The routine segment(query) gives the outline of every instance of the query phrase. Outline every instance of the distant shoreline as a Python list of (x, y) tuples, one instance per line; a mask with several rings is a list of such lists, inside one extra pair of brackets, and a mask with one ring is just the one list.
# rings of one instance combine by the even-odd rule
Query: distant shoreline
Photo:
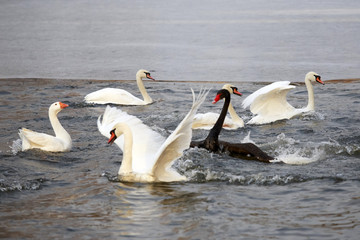
[[(78, 81), (99, 82), (130, 82), (135, 81), (135, 79), (131, 80), (115, 80), (93, 79), (69, 79), (47, 78), (0, 78), (0, 81), (7, 81), (11, 80), (16, 81), (66, 81)], [(253, 81), (206, 81), (186, 80), (157, 80), (154, 82), (175, 83), (225, 83), (234, 82), (238, 83), (240, 82), (244, 83), (265, 84), (273, 82), (271, 81), (268, 82), (266, 81), (257, 82)], [(329, 83), (349, 83), (360, 82), (360, 78), (353, 78), (349, 79), (337, 79), (323, 80), (324, 82)], [(295, 81), (291, 83), (302, 84), (303, 82), (301, 81)], [(149, 82), (153, 82), (150, 80), (144, 80), (142, 81)]]

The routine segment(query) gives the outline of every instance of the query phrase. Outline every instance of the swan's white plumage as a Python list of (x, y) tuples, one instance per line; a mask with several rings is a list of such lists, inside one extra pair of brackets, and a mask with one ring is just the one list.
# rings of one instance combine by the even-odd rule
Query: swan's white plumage
[[(200, 129), (209, 130), (212, 128), (219, 117), (219, 114), (217, 113), (212, 112), (208, 112), (206, 113), (198, 113), (194, 118), (193, 124), (192, 125), (192, 129)], [(226, 117), (224, 123), (223, 128), (229, 129), (228, 128), (228, 126), (232, 126), (233, 122), (229, 117)]]
[(121, 89), (113, 88), (106, 88), (90, 93), (85, 96), (85, 100), (87, 103), (106, 104), (113, 103), (111, 104), (128, 105), (146, 105), (145, 101), (138, 98), (133, 95), (125, 90)]
[(19, 129), (19, 135), (21, 139), (22, 143), (22, 152), (30, 149), (40, 149), (45, 151), (56, 152), (62, 152), (69, 151), (72, 146), (72, 141), (70, 136), (60, 123), (56, 115), (65, 107), (67, 107), (67, 105), (60, 102), (54, 102), (49, 108), (49, 118), (52, 126), (55, 133), (55, 136), (48, 135), (48, 134), (36, 132), (25, 128)]
[[(110, 132), (113, 128), (120, 127), (125, 124), (129, 127), (130, 133), (133, 137), (132, 160), (132, 172), (124, 174), (119, 169), (119, 174), (122, 179), (126, 181), (133, 181), (148, 182), (159, 181), (163, 182), (180, 181), (186, 180), (186, 177), (181, 175), (171, 168), (172, 163), (182, 155), (183, 151), (189, 147), (191, 141), (192, 133), (191, 127), (192, 121), (196, 112), (205, 99), (208, 92), (201, 91), (196, 100), (193, 90), (193, 104), (191, 109), (175, 130), (166, 140), (159, 134), (150, 129), (137, 118), (126, 113), (116, 108), (107, 106), (102, 121), (100, 116), (98, 120), (98, 127), (100, 132), (106, 137), (110, 137)], [(126, 133), (116, 139), (115, 142), (124, 152), (124, 136)], [(147, 167), (138, 166), (145, 164)], [(126, 158), (123, 155), (123, 160)]]
[(145, 105), (149, 104), (153, 102), (151, 98), (148, 94), (143, 84), (142, 78), (148, 78), (154, 80), (150, 75), (150, 73), (146, 70), (140, 69), (136, 75), (136, 79), (138, 87), (144, 99), (143, 100), (136, 97), (132, 94), (127, 91), (122, 89), (112, 88), (106, 88), (87, 94), (84, 99), (86, 103), (106, 104), (113, 103), (111, 104), (128, 105)]
[[(200, 129), (209, 130), (212, 128), (219, 117), (219, 113), (209, 112), (208, 113), (204, 113), (198, 114), (194, 117), (194, 121), (192, 127), (192, 129)], [(244, 127), (244, 122), (241, 118), (239, 119), (226, 117), (224, 121), (223, 128), (228, 130), (232, 130)]]
[[(99, 116), (97, 123), (100, 133), (106, 137), (110, 139), (110, 131), (115, 128), (113, 127), (118, 123), (124, 122), (129, 126), (133, 134), (133, 145), (138, 147), (132, 150), (133, 158), (137, 160), (133, 162), (132, 167), (134, 172), (141, 173), (146, 173), (150, 171), (154, 163), (154, 156), (161, 145), (165, 140), (165, 138), (144, 124), (141, 120), (134, 116), (130, 115), (123, 111), (115, 107), (107, 106), (101, 120), (101, 116)], [(115, 142), (123, 152), (124, 150), (124, 135), (120, 135), (115, 141)]]
[[(250, 111), (255, 115), (247, 124), (264, 124), (274, 122), (278, 120), (285, 119), (289, 119), (293, 117), (302, 113), (314, 110), (314, 95), (313, 91), (312, 82), (318, 81), (323, 84), (320, 79), (319, 75), (313, 72), (309, 72), (305, 78), (305, 83), (308, 91), (308, 95), (309, 99), (307, 107), (301, 108), (299, 109), (295, 108), (287, 102), (287, 95), (290, 90), (296, 87), (292, 85), (291, 86), (289, 81), (283, 81), (275, 82), (264, 87), (256, 91), (250, 95), (243, 101), (242, 105), (245, 109), (250, 106)], [(319, 77), (319, 80), (316, 79)]]
[[(220, 115), (219, 113), (209, 112), (205, 113), (199, 113), (194, 116), (193, 124), (192, 125), (192, 129), (200, 129), (209, 130), (213, 127)], [(223, 128), (225, 129), (232, 130), (244, 127), (244, 122), (242, 118), (238, 116), (236, 112), (231, 103), (230, 104), (228, 110), (230, 117), (226, 117), (224, 121)], [(230, 87), (234, 87), (234, 86), (230, 84), (226, 84), (221, 88), (227, 90), (231, 93), (233, 93), (233, 89)]]

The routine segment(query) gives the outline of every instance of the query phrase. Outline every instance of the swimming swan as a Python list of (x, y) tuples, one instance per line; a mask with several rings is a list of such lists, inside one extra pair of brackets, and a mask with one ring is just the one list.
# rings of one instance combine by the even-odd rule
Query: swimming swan
[(123, 152), (123, 159), (118, 174), (121, 181), (134, 182), (162, 182), (183, 181), (187, 178), (181, 175), (171, 168), (171, 164), (182, 155), (184, 150), (189, 147), (192, 136), (192, 131), (191, 127), (192, 121), (196, 112), (207, 96), (208, 92), (201, 91), (196, 100), (193, 90), (191, 90), (193, 95), (193, 105), (189, 112), (170, 136), (166, 139), (156, 132), (144, 124), (139, 119), (124, 112), (114, 107), (107, 106), (101, 121), (101, 116), (99, 116), (97, 124), (100, 132), (109, 139), (108, 143), (116, 143)]
[(298, 109), (289, 104), (286, 99), (287, 93), (296, 86), (290, 85), (290, 81), (281, 81), (275, 82), (260, 89), (256, 91), (250, 95), (243, 101), (242, 106), (245, 108), (250, 107), (251, 112), (256, 115), (246, 124), (264, 124), (274, 122), (278, 120), (285, 119), (289, 119), (295, 116), (307, 112), (315, 110), (314, 97), (313, 84), (316, 82), (324, 84), (321, 80), (321, 76), (314, 72), (308, 72), (305, 77), (305, 83), (308, 93), (308, 104), (306, 107)]
[(128, 105), (146, 105), (152, 103), (153, 101), (147, 92), (145, 88), (143, 83), (142, 78), (146, 78), (150, 79), (155, 80), (155, 79), (151, 77), (149, 72), (142, 69), (137, 72), (136, 77), (136, 81), (139, 89), (142, 95), (144, 100), (139, 99), (127, 91), (122, 89), (112, 88), (106, 88), (87, 94), (84, 99), (86, 103), (106, 104), (111, 103), (111, 104)]
[(60, 111), (69, 106), (61, 102), (54, 102), (49, 108), (49, 119), (55, 133), (55, 137), (44, 133), (39, 133), (25, 128), (19, 129), (19, 135), (21, 139), (22, 143), (22, 151), (34, 148), (52, 152), (61, 152), (70, 151), (72, 145), (72, 141), (70, 136), (67, 131), (63, 128), (58, 119), (57, 115)]
[(250, 143), (232, 143), (219, 140), (219, 135), (222, 129), (223, 124), (225, 117), (227, 113), (230, 102), (231, 95), (228, 90), (224, 89), (218, 90), (218, 92), (213, 102), (214, 103), (218, 102), (221, 99), (225, 98), (224, 104), (218, 120), (210, 131), (208, 135), (204, 140), (200, 141), (191, 141), (190, 147), (204, 148), (212, 152), (217, 152), (229, 154), (231, 156), (240, 158), (244, 159), (261, 161), (267, 163), (271, 162), (274, 158), (268, 155), (259, 148), (254, 144)]

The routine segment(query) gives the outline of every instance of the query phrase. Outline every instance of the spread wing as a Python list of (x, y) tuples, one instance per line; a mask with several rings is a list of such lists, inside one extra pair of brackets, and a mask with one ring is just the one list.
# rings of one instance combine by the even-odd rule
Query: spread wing
[(161, 181), (170, 181), (185, 180), (185, 177), (180, 175), (174, 170), (170, 169), (171, 164), (177, 159), (182, 156), (184, 150), (189, 148), (192, 136), (192, 130), (191, 128), (194, 117), (197, 111), (200, 106), (204, 101), (209, 91), (201, 90), (196, 100), (194, 91), (191, 89), (193, 97), (193, 103), (192, 107), (188, 113), (185, 117), (170, 136), (168, 137), (159, 150), (155, 159), (157, 159), (153, 168), (153, 175)]
[(260, 89), (256, 91), (250, 95), (243, 101), (242, 105), (245, 109), (250, 106), (250, 109), (253, 114), (257, 114), (263, 116), (263, 117), (268, 116), (272, 116), (280, 114), (290, 109), (294, 109), (287, 101), (286, 97), (288, 92), (296, 86), (288, 85), (291, 83), (288, 81), (281, 81), (279, 82), (275, 82)]

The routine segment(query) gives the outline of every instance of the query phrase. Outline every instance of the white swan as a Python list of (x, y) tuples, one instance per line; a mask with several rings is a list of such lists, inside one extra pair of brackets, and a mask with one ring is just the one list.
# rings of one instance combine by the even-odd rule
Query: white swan
[(145, 70), (141, 69), (136, 73), (136, 81), (139, 89), (142, 95), (144, 100), (139, 99), (127, 91), (122, 89), (112, 88), (106, 88), (87, 94), (84, 99), (86, 103), (106, 104), (110, 103), (114, 104), (125, 105), (146, 105), (152, 103), (153, 101), (147, 92), (145, 88), (143, 83), (142, 78), (146, 78), (150, 79), (155, 80), (155, 79), (151, 77), (149, 72)]
[(250, 95), (243, 101), (242, 105), (245, 109), (249, 106), (252, 113), (256, 115), (246, 124), (261, 124), (270, 123), (278, 120), (285, 119), (289, 119), (297, 115), (301, 114), (305, 112), (314, 111), (315, 107), (314, 102), (314, 98), (313, 83), (318, 82), (324, 85), (324, 84), (321, 80), (321, 76), (314, 72), (308, 72), (305, 77), (305, 84), (307, 88), (308, 94), (308, 105), (305, 107), (300, 109), (296, 109), (287, 102), (286, 98), (288, 91), (296, 87), (291, 85), (289, 81), (283, 81), (275, 82), (260, 89), (256, 91)]
[(51, 104), (49, 108), (49, 119), (55, 133), (55, 137), (44, 133), (40, 133), (29, 130), (30, 129), (23, 128), (19, 130), (19, 135), (22, 141), (22, 151), (34, 148), (52, 152), (62, 152), (69, 151), (72, 146), (72, 141), (70, 136), (67, 131), (63, 128), (58, 119), (57, 115), (60, 111), (69, 106), (61, 102), (56, 102)]
[[(193, 129), (202, 129), (209, 130), (212, 128), (219, 117), (219, 113), (209, 112), (207, 113), (199, 113), (195, 115), (192, 126)], [(226, 117), (223, 126), (223, 128), (230, 130), (231, 129), (236, 129), (242, 127), (244, 127), (244, 122), (242, 118), (238, 116), (236, 112), (231, 103), (230, 104), (228, 110), (229, 113), (231, 117), (232, 118)], [(235, 94), (240, 96), (243, 95), (239, 92), (237, 88), (230, 84), (226, 84), (221, 88), (228, 90), (230, 93)]]
[(158, 133), (154, 131), (144, 124), (139, 119), (124, 112), (114, 107), (107, 106), (101, 121), (101, 116), (99, 116), (97, 123), (99, 131), (105, 136), (109, 138), (109, 143), (115, 142), (123, 152), (123, 157), (121, 166), (118, 172), (121, 181), (136, 182), (162, 182), (183, 181), (187, 178), (181, 175), (171, 168), (172, 163), (181, 156), (184, 150), (190, 147), (192, 132), (191, 126), (194, 115), (209, 93), (202, 90), (196, 100), (192, 89), (193, 99), (193, 105), (189, 112), (170, 136), (166, 139)]

